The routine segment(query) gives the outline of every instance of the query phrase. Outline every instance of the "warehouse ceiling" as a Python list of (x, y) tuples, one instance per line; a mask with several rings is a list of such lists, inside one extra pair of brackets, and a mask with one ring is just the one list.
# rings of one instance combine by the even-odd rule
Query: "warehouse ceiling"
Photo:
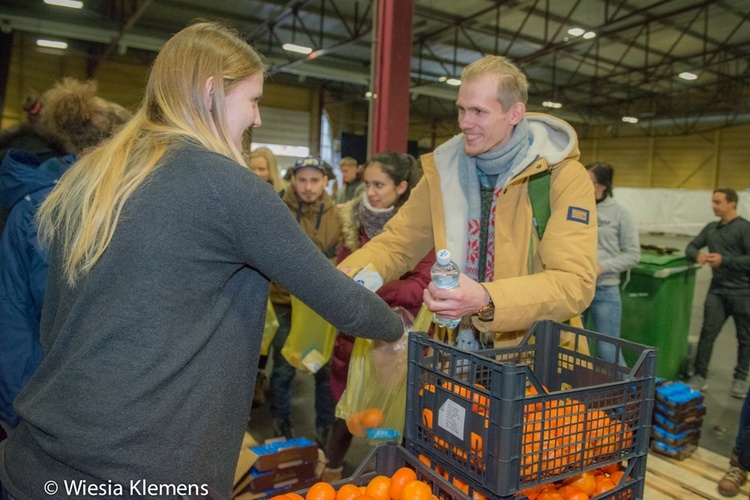
[[(415, 0), (412, 43), (411, 118), (437, 125), (447, 122), (454, 127), (456, 88), (448, 83), (451, 78), (459, 78), (462, 67), (486, 54), (504, 54), (519, 65), (530, 80), (529, 110), (555, 113), (583, 128), (602, 124), (615, 133), (628, 129), (648, 133), (686, 133), (750, 121), (750, 0)], [(346, 101), (364, 100), (370, 79), (375, 2), (371, 0), (213, 0), (83, 0), (84, 8), (76, 10), (47, 5), (41, 0), (1, 0), (0, 5), (0, 29), (18, 30), (79, 41), (91, 57), (91, 75), (116, 52), (155, 52), (171, 34), (197, 19), (222, 20), (238, 28), (269, 59), (272, 82), (327, 88)], [(307, 56), (282, 50), (285, 42), (313, 48), (314, 52)], [(678, 76), (686, 72), (696, 76), (691, 81)], [(544, 102), (561, 104), (559, 108), (543, 107)], [(638, 119), (638, 123), (623, 122), (623, 117)]]

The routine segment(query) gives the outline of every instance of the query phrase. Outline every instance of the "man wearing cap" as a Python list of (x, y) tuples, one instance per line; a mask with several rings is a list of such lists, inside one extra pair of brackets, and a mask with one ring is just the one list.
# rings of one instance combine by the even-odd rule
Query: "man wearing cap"
[[(336, 248), (341, 235), (341, 229), (332, 199), (325, 191), (328, 181), (325, 164), (318, 158), (310, 156), (298, 160), (293, 167), (290, 182), (290, 189), (286, 190), (283, 200), (294, 215), (303, 230), (326, 256), (333, 260), (336, 255)], [(292, 438), (293, 432), (290, 420), (291, 406), (291, 387), (296, 371), (280, 353), (289, 334), (291, 322), (290, 294), (274, 282), (271, 287), (270, 296), (280, 324), (272, 342), (273, 350), (273, 366), (270, 382), (269, 398), (273, 429), (276, 436)], [(325, 445), (328, 432), (335, 418), (329, 383), (330, 373), (327, 364), (315, 374), (316, 388), (315, 401), (317, 438), (321, 446)]]

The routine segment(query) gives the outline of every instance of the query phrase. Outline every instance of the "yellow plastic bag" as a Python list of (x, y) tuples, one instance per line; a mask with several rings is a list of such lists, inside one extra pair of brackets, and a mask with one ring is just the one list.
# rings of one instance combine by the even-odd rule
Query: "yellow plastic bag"
[(265, 324), (260, 351), (260, 355), (268, 355), (271, 343), (279, 327), (279, 323), (274, 309), (272, 303), (269, 298), (267, 305), (267, 311), (265, 320)]
[(433, 314), (424, 303), (420, 309), (411, 329), (413, 331), (428, 332), (433, 319), (434, 314)]
[(398, 440), (403, 431), (406, 401), (406, 379), (408, 364), (408, 331), (414, 321), (412, 315), (398, 306), (395, 311), (400, 314), (405, 324), (405, 333), (399, 341), (392, 343), (376, 340), (356, 338), (351, 355), (347, 380), (347, 386), (336, 408), (336, 416), (346, 421), (350, 432), (356, 436), (367, 436), (371, 441), (388, 440)]
[(314, 374), (330, 360), (332, 354), (336, 333), (335, 328), (296, 297), (291, 296), (291, 304), (292, 314), (290, 332), (281, 352), (290, 365)]

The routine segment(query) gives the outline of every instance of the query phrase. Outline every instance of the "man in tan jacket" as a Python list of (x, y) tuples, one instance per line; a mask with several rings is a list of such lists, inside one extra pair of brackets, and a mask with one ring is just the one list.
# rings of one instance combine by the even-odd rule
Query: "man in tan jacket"
[[(323, 253), (331, 260), (335, 259), (337, 245), (341, 236), (341, 228), (332, 199), (325, 191), (328, 180), (324, 163), (317, 157), (307, 157), (297, 161), (293, 168), (290, 188), (285, 192), (283, 200), (296, 218), (303, 230)], [(290, 330), (292, 313), (289, 292), (272, 282), (270, 297), (279, 322), (279, 327), (272, 342), (273, 352), (273, 366), (270, 381), (269, 399), (273, 430), (276, 436), (293, 437), (293, 429), (290, 421), (291, 403), (291, 384), (296, 373), (295, 368), (287, 362), (281, 352)], [(315, 401), (317, 438), (322, 447), (326, 443), (328, 432), (335, 419), (334, 407), (330, 390), (330, 368), (326, 364), (315, 375), (316, 388)]]
[[(430, 284), (424, 294), (425, 304), (434, 312), (450, 318), (464, 317), (482, 331), (495, 333), (495, 343), (511, 343), (536, 320), (547, 319), (566, 321), (580, 314), (591, 302), (595, 291), (596, 271), (597, 228), (593, 187), (579, 158), (576, 132), (568, 123), (549, 115), (526, 113), (527, 83), (525, 76), (504, 57), (488, 56), (467, 66), (461, 75), (462, 83), (457, 100), (458, 122), (462, 132), (422, 158), (424, 177), (412, 192), (409, 200), (379, 235), (340, 264), (341, 268), (360, 268), (371, 262), (386, 281), (393, 280), (414, 266), (430, 248), (447, 248), (462, 271), (457, 289), (441, 290)], [(528, 190), (529, 178), (550, 174), (550, 214), (542, 240), (538, 236)]]

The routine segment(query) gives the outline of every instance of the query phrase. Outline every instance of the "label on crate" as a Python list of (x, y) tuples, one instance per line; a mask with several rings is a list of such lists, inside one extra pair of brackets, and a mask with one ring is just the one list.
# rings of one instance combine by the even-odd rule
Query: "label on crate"
[(462, 440), (464, 439), (464, 432), (466, 417), (466, 412), (465, 408), (449, 399), (439, 408), (438, 422), (438, 426), (449, 432), (458, 438)]

